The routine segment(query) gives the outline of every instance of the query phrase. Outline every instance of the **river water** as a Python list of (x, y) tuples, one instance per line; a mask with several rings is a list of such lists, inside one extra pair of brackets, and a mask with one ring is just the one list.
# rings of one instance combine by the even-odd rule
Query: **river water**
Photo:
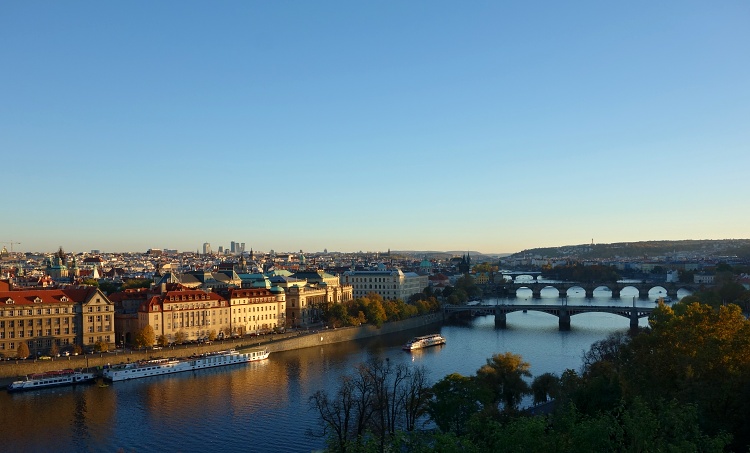
[[(152, 451), (199, 452), (218, 450), (225, 452), (307, 452), (321, 448), (324, 442), (307, 434), (318, 427), (316, 415), (308, 406), (309, 396), (319, 389), (335, 392), (339, 377), (352, 372), (354, 366), (373, 356), (389, 359), (393, 364), (406, 363), (426, 366), (432, 383), (453, 372), (471, 376), (492, 354), (509, 351), (521, 355), (530, 364), (533, 376), (546, 372), (560, 373), (568, 368), (579, 369), (583, 351), (612, 332), (628, 330), (630, 320), (613, 314), (594, 313), (572, 316), (570, 331), (558, 331), (558, 318), (538, 311), (508, 314), (506, 329), (494, 329), (494, 316), (480, 316), (467, 323), (447, 324), (424, 331), (410, 331), (371, 339), (272, 354), (267, 362), (114, 383), (105, 388), (94, 385), (41, 390), (12, 394), (0, 391), (0, 444), (5, 452), (148, 452)], [(439, 330), (447, 340), (447, 345), (409, 353), (399, 349), (411, 336), (429, 333)], [(626, 288), (620, 299), (609, 299), (609, 293), (598, 290), (592, 300), (569, 294), (567, 304), (632, 305)], [(551, 304), (562, 303), (557, 297), (543, 294), (541, 300), (531, 300), (531, 291), (519, 290), (517, 299), (487, 300), (483, 303), (528, 303)], [(639, 305), (654, 307), (652, 295), (648, 300), (634, 301)]]

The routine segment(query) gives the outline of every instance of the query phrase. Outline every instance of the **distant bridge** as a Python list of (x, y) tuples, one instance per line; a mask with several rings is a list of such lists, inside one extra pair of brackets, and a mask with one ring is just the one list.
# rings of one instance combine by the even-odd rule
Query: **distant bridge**
[(635, 288), (638, 292), (638, 299), (645, 300), (649, 298), (649, 291), (655, 288), (662, 288), (666, 291), (666, 295), (674, 300), (678, 300), (678, 290), (683, 289), (692, 292), (699, 290), (701, 285), (690, 284), (670, 283), (631, 283), (611, 282), (603, 283), (557, 282), (553, 283), (535, 282), (507, 282), (494, 285), (499, 288), (504, 287), (507, 297), (516, 297), (516, 293), (518, 289), (526, 288), (532, 290), (532, 298), (540, 300), (542, 288), (555, 288), (559, 293), (559, 297), (563, 298), (567, 297), (569, 289), (577, 288), (584, 289), (586, 298), (594, 298), (594, 290), (601, 288), (609, 289), (612, 293), (612, 298), (620, 298), (622, 289), (627, 288)]
[(571, 316), (583, 313), (611, 313), (630, 319), (630, 329), (636, 329), (640, 318), (649, 317), (655, 308), (649, 308), (633, 306), (603, 306), (581, 305), (544, 305), (538, 304), (534, 305), (445, 305), (443, 310), (445, 318), (462, 313), (473, 314), (495, 314), (495, 327), (506, 328), (506, 314), (521, 311), (535, 311), (547, 313), (559, 317), (559, 330), (570, 330)]

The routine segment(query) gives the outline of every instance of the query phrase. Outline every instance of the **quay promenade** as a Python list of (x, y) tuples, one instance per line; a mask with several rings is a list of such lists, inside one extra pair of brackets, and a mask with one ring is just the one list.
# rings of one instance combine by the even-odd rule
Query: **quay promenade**
[(239, 350), (263, 346), (267, 347), (271, 353), (312, 347), (367, 338), (412, 329), (443, 322), (443, 313), (433, 313), (401, 321), (383, 324), (380, 328), (369, 325), (354, 327), (319, 329), (302, 329), (279, 334), (268, 334), (252, 337), (214, 341), (209, 345), (191, 344), (177, 345), (159, 350), (149, 350), (145, 351), (133, 350), (54, 358), (50, 360), (13, 360), (0, 362), (0, 386), (4, 386), (21, 376), (33, 373), (72, 368), (98, 368), (104, 366), (163, 357), (185, 357), (234, 348)]

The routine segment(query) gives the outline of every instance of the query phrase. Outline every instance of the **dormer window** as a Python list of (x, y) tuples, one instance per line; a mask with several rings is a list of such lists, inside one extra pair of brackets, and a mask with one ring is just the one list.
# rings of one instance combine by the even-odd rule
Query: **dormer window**
[(14, 304), (15, 303), (13, 299), (12, 298), (8, 298), (7, 300), (6, 298), (5, 304), (10, 305), (10, 304)]
[(42, 299), (41, 298), (37, 296), (33, 301), (35, 303), (41, 303), (42, 301)]
[(62, 296), (60, 300), (62, 301), (60, 302), (68, 302), (69, 300), (66, 296)]

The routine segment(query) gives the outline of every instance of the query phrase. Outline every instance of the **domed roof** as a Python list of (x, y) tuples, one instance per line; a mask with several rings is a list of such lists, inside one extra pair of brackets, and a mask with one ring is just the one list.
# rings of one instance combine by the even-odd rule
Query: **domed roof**
[(273, 293), (282, 294), (285, 292), (283, 288), (279, 286), (274, 286), (270, 288), (270, 291)]

